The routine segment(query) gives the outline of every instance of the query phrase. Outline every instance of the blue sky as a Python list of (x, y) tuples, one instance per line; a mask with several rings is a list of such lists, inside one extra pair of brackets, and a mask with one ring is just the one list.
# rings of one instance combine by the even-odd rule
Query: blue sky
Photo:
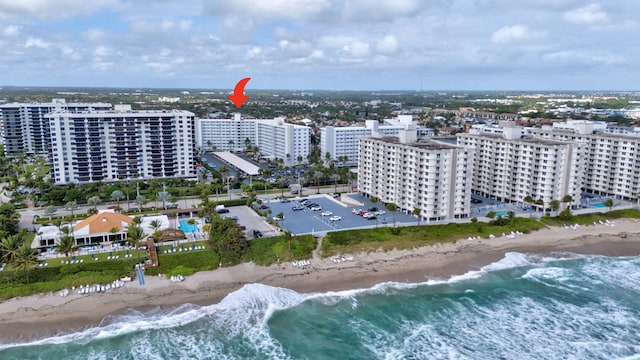
[(640, 78), (639, 0), (580, 1), (574, 0), (181, 0), (0, 0), (0, 85), (39, 86), (149, 87), (231, 89), (240, 78), (252, 77), (247, 89), (423, 90), (637, 90)]

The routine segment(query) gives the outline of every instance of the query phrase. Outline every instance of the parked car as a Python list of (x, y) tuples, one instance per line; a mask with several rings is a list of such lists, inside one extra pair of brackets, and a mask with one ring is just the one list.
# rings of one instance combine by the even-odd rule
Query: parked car
[(292, 207), (293, 212), (294, 211), (298, 211), (306, 209), (305, 208), (304, 206), (300, 205), (296, 205)]
[(362, 210), (362, 209), (353, 208), (351, 212), (354, 214), (355, 214), (359, 215)]
[(305, 205), (309, 208), (321, 206), (319, 204), (315, 203), (309, 203)]
[(310, 210), (315, 211), (321, 211), (322, 209), (322, 207), (320, 206), (314, 206), (310, 208)]
[(328, 219), (331, 221), (339, 221), (341, 220), (341, 216), (340, 216), (334, 215), (336, 216), (332, 216)]
[(282, 203), (286, 203), (290, 202), (290, 199), (286, 198), (281, 198), (280, 201)]
[(215, 211), (219, 214), (225, 213), (229, 213), (229, 209), (225, 208), (220, 208)]
[(379, 211), (377, 210), (380, 210), (376, 207), (372, 207), (367, 210), (372, 213)]
[(473, 198), (471, 199), (471, 203), (478, 204), (483, 202), (482, 200)]
[(322, 216), (331, 216), (332, 214), (332, 212), (330, 211), (325, 211), (320, 214)]
[(253, 229), (253, 234), (255, 238), (262, 238), (263, 236), (263, 235), (260, 230), (256, 230), (258, 229), (254, 230)]
[(286, 217), (282, 217), (282, 219), (276, 216), (277, 217), (273, 217), (273, 220), (277, 222), (278, 221), (284, 220), (285, 218)]
[(386, 214), (386, 211), (382, 210), (378, 210), (378, 211), (374, 213), (377, 215), (382, 215)]
[(262, 210), (267, 209), (269, 209), (269, 206), (264, 204), (263, 204), (258, 207), (258, 208)]
[(297, 190), (292, 190), (291, 193), (293, 195), (298, 195), (299, 193), (299, 191)]

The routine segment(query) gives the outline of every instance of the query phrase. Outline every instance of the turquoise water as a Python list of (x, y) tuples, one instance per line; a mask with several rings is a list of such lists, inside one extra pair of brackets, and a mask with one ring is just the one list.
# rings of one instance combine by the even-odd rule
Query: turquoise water
[(549, 256), (508, 253), (504, 259), (479, 270), (445, 280), (433, 280), (418, 284), (386, 283), (367, 289), (315, 294), (300, 294), (290, 290), (257, 284), (248, 285), (229, 295), (218, 304), (207, 306), (186, 305), (167, 311), (132, 312), (108, 319), (103, 326), (74, 334), (64, 335), (25, 345), (0, 345), (0, 359), (411, 359), (638, 359), (640, 350), (640, 258), (614, 258), (565, 254)]
[(599, 208), (606, 208), (607, 206), (602, 203), (594, 203), (596, 204), (590, 204), (594, 207)]
[(197, 224), (192, 224), (194, 225), (188, 223), (188, 220), (180, 220), (179, 223), (179, 229), (186, 233), (191, 233), (199, 231), (198, 227), (197, 226), (198, 222), (195, 223)]
[(500, 216), (504, 217), (508, 215), (508, 211), (499, 211), (495, 213), (497, 215), (495, 216)]

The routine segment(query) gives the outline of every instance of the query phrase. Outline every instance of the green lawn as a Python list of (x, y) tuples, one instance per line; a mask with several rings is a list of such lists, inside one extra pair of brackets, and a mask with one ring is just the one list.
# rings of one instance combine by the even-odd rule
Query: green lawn
[(378, 251), (376, 250), (406, 249), (446, 242), (454, 242), (460, 239), (478, 236), (487, 239), (491, 233), (496, 236), (513, 231), (528, 233), (546, 226), (542, 223), (534, 219), (522, 218), (515, 218), (512, 223), (507, 222), (507, 225), (493, 225), (486, 223), (472, 223), (420, 226), (394, 228), (352, 230), (331, 232), (323, 239), (322, 256), (327, 257), (342, 253), (367, 252)]
[(287, 237), (283, 235), (274, 237), (255, 239), (250, 241), (250, 259), (259, 265), (267, 266), (280, 261), (284, 262), (296, 260), (307, 259), (311, 257), (312, 251), (316, 248), (317, 240), (311, 235), (304, 235)]
[(563, 219), (556, 217), (544, 217), (540, 220), (548, 225), (555, 226), (559, 226), (576, 224), (583, 225), (590, 225), (594, 222), (624, 218), (632, 218), (636, 219), (640, 218), (640, 211), (633, 209), (624, 209), (620, 210), (612, 210), (614, 211), (574, 215), (567, 219)]
[(187, 243), (184, 244), (185, 248), (190, 247), (194, 244), (197, 246), (205, 245), (206, 250), (192, 250), (165, 254), (164, 250), (168, 250), (169, 246), (163, 246), (158, 253), (158, 258), (159, 266), (152, 268), (145, 269), (145, 275), (154, 275), (163, 274), (168, 278), (177, 275), (187, 276), (199, 271), (210, 270), (214, 270), (218, 268), (220, 258), (218, 254), (210, 250), (206, 242), (202, 241), (203, 242)]
[(92, 261), (90, 256), (82, 256), (75, 259), (84, 259), (83, 263), (61, 264), (62, 259), (52, 259), (45, 261), (50, 264), (46, 267), (38, 267), (29, 271), (29, 282), (27, 282), (27, 275), (24, 271), (14, 272), (12, 268), (8, 267), (0, 274), (0, 299), (8, 299), (13, 297), (58, 291), (66, 288), (70, 289), (82, 285), (107, 284), (124, 276), (133, 276), (134, 265), (137, 261), (136, 257), (122, 258), (115, 260), (108, 260)]

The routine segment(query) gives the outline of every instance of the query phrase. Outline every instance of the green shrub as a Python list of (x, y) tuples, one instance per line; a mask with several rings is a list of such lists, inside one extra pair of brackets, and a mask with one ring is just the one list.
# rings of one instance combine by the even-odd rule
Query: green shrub
[(289, 236), (284, 235), (274, 237), (254, 239), (249, 242), (250, 248), (249, 254), (251, 258), (249, 260), (253, 260), (256, 264), (266, 266), (270, 265), (279, 261), (289, 261), (299, 259), (305, 259), (310, 258), (313, 250), (315, 249), (317, 242), (313, 236), (309, 235)]

